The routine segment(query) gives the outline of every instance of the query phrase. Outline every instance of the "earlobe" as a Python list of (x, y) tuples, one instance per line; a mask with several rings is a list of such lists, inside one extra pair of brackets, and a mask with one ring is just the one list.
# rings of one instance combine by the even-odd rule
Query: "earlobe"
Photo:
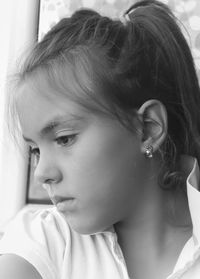
[[(141, 139), (141, 152), (147, 156), (147, 151), (149, 154), (149, 151), (154, 152), (158, 150), (164, 141), (166, 137), (167, 133), (167, 112), (164, 105), (159, 101), (154, 99), (152, 99), (147, 101), (139, 108), (138, 113), (143, 123), (143, 131)], [(151, 157), (150, 155), (149, 158)]]

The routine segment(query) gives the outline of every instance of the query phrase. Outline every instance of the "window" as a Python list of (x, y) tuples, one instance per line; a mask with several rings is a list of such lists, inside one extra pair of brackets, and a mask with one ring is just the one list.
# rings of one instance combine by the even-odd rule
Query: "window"
[(0, 53), (0, 88), (1, 92), (0, 97), (0, 182), (0, 231), (8, 220), (14, 216), (19, 209), (23, 207), (25, 203), (27, 170), (27, 160), (21, 155), (27, 153), (25, 147), (21, 154), (12, 141), (6, 128), (5, 107), (7, 102), (6, 81), (6, 75), (9, 74), (13, 65), (12, 63), (18, 57), (25, 45), (31, 44), (37, 37), (38, 18), (39, 4), (39, 0), (8, 0), (4, 1), (1, 1), (0, 18), (0, 32), (1, 36)]

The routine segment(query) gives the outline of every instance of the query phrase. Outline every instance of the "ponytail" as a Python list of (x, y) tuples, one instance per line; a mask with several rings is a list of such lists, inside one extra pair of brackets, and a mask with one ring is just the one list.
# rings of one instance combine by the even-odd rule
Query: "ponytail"
[(168, 136), (160, 151), (162, 155), (164, 164), (162, 172), (160, 176), (162, 186), (169, 189), (173, 187), (176, 181), (177, 187), (183, 185), (183, 178), (177, 167), (181, 155), (186, 154), (196, 157), (200, 165), (200, 93), (198, 81), (192, 56), (188, 45), (177, 23), (177, 20), (168, 7), (160, 2), (151, 0), (144, 0), (133, 5), (126, 11), (124, 15), (126, 19), (125, 25), (128, 31), (127, 40), (124, 46), (123, 53), (126, 57), (123, 61), (123, 75), (137, 75), (138, 87), (140, 94), (138, 106), (143, 102), (151, 98), (160, 100), (166, 107), (168, 114)]

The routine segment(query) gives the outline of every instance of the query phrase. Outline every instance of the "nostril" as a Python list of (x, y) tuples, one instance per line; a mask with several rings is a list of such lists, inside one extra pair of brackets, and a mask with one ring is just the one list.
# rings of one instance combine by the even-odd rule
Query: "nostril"
[(48, 185), (52, 184), (55, 184), (56, 182), (56, 180), (52, 179), (45, 179), (44, 184), (50, 184)]
[(53, 165), (45, 163), (42, 161), (40, 161), (40, 162), (36, 169), (34, 173), (34, 179), (38, 182), (36, 183), (45, 184), (58, 184), (62, 179), (62, 174), (56, 165), (53, 164)]

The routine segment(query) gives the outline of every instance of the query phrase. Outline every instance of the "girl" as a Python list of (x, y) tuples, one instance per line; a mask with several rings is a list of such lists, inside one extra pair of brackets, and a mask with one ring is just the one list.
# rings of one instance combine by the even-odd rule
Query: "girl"
[(22, 210), (9, 225), (0, 244), (0, 277), (6, 279), (57, 279), (123, 279), (175, 279), (200, 279), (200, 205), (199, 180), (200, 144), (200, 92), (192, 58), (189, 48), (177, 24), (176, 19), (166, 5), (154, 0), (145, 0), (135, 4), (126, 12), (123, 21), (108, 19), (91, 10), (79, 10), (70, 17), (62, 20), (31, 50), (18, 74), (12, 108), (14, 122), (19, 120), (23, 138), (30, 145), (32, 153), (39, 158), (35, 173), (36, 180), (46, 188), (55, 206), (49, 209), (37, 210)]

